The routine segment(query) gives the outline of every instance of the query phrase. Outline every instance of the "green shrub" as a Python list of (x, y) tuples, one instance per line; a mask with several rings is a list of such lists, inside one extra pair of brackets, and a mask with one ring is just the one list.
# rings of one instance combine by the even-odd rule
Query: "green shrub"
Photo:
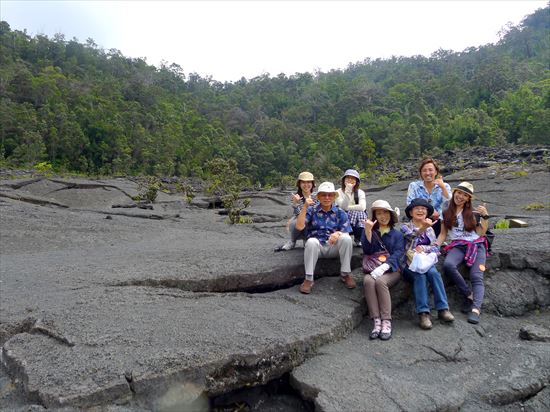
[(159, 191), (161, 187), (161, 183), (158, 178), (154, 177), (147, 177), (144, 181), (140, 182), (138, 186), (139, 194), (132, 199), (139, 201), (147, 201), (153, 204), (158, 195), (158, 191)]
[(185, 197), (187, 203), (190, 204), (193, 200), (195, 196), (195, 193), (193, 188), (190, 184), (184, 183), (180, 183), (178, 182), (176, 186), (177, 190), (181, 192), (182, 192)]
[(495, 225), (495, 229), (509, 229), (510, 221), (506, 219), (500, 219)]
[(209, 175), (207, 193), (219, 196), (228, 215), (228, 223), (235, 224), (248, 223), (252, 223), (251, 218), (242, 216), (242, 211), (250, 205), (250, 199), (240, 199), (240, 194), (250, 183), (246, 177), (238, 173), (236, 161), (231, 159), (214, 158), (207, 163), (206, 168)]
[(543, 203), (539, 202), (533, 202), (524, 207), (525, 210), (540, 210), (545, 209), (545, 205)]
[(378, 176), (377, 178), (378, 184), (385, 185), (387, 185), (398, 182), (399, 180), (396, 173), (392, 172), (387, 172), (389, 173), (384, 173)]
[(46, 161), (44, 162), (40, 162), (35, 165), (34, 168), (36, 171), (38, 173), (45, 176), (52, 176), (53, 174), (53, 168), (51, 163)]

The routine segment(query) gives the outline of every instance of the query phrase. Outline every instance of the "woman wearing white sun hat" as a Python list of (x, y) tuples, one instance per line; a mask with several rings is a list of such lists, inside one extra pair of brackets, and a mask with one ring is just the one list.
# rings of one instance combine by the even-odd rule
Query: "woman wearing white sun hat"
[(372, 339), (388, 340), (392, 337), (391, 310), (391, 297), (389, 289), (397, 283), (401, 276), (400, 272), (404, 257), (405, 249), (404, 236), (393, 227), (398, 223), (399, 208), (392, 209), (389, 203), (384, 200), (377, 200), (372, 204), (370, 216), (374, 220), (366, 219), (365, 224), (365, 230), (362, 237), (362, 246), (364, 255), (371, 255), (386, 250), (389, 255), (382, 264), (372, 271), (364, 276), (364, 292), (370, 316), (373, 321), (373, 328), (369, 336)]

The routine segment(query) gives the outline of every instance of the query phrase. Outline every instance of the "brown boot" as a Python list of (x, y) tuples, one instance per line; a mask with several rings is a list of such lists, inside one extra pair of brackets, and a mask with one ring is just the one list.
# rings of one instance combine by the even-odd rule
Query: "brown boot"
[(454, 317), (450, 311), (446, 309), (447, 310), (442, 310), (438, 311), (438, 318), (444, 321), (445, 322), (453, 322), (455, 318)]
[(304, 294), (310, 294), (312, 288), (314, 283), (313, 281), (306, 279), (305, 279), (301, 286), (300, 285), (299, 291)]
[(341, 281), (345, 284), (346, 288), (351, 289), (357, 288), (356, 287), (356, 283), (351, 275), (344, 275), (346, 276), (341, 276)]
[(422, 313), (420, 314), (419, 315), (419, 324), (420, 328), (425, 329), (423, 330), (428, 330), (432, 328), (432, 322), (431, 322), (429, 313)]

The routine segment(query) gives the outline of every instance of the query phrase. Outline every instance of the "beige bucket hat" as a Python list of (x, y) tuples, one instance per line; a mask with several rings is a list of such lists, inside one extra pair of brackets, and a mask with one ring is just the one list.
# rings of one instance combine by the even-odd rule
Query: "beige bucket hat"
[(474, 188), (472, 184), (466, 181), (465, 181), (463, 182), (462, 182), (454, 188), (453, 187), (452, 191), (458, 190), (464, 193), (469, 195), (473, 200), (474, 196)]
[(388, 201), (382, 200), (375, 200), (377, 201), (373, 202), (371, 207), (370, 214), (370, 219), (374, 219), (374, 211), (378, 209), (384, 210), (388, 210), (394, 217), (394, 221), (397, 222), (400, 214), (400, 210), (396, 207), (397, 208), (392, 209)]

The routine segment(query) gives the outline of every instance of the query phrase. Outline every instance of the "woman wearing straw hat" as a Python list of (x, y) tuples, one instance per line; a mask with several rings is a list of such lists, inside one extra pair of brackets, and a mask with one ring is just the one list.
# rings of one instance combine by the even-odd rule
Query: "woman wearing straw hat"
[(305, 240), (304, 231), (298, 231), (295, 227), (296, 223), (296, 219), (303, 207), (306, 199), (311, 198), (315, 203), (316, 199), (316, 195), (312, 192), (315, 185), (315, 181), (312, 173), (305, 171), (300, 173), (296, 182), (297, 192), (291, 196), (291, 205), (293, 209), (293, 216), (289, 221), (287, 225), (290, 235), (290, 240), (275, 249), (275, 251), (284, 251), (294, 249), (297, 241), (299, 239)]
[(360, 175), (355, 169), (348, 169), (345, 172), (341, 180), (341, 188), (338, 189), (338, 196), (336, 199), (336, 204), (341, 208), (347, 212), (350, 224), (353, 231), (355, 246), (361, 246), (360, 240), (364, 230), (364, 222), (368, 217), (366, 210), (366, 199), (365, 192), (359, 188), (360, 184)]
[[(464, 298), (462, 312), (469, 313), (468, 322), (474, 324), (479, 323), (481, 307), (484, 295), (484, 282), (483, 282), (488, 245), (485, 235), (487, 231), (489, 216), (485, 205), (478, 206), (474, 210), (472, 203), (474, 192), (474, 186), (468, 182), (462, 182), (452, 190), (452, 197), (448, 208), (444, 211), (441, 232), (436, 242), (440, 247), (448, 236), (451, 242), (443, 249), (447, 253), (443, 267), (444, 271), (457, 286)], [(471, 288), (459, 272), (458, 267), (464, 260), (469, 269)], [(478, 224), (475, 214), (479, 214), (480, 219)]]
[(382, 264), (364, 277), (364, 292), (370, 316), (373, 321), (373, 328), (369, 336), (370, 339), (389, 340), (392, 335), (391, 312), (391, 298), (389, 289), (400, 280), (400, 269), (404, 255), (404, 238), (400, 231), (393, 228), (398, 221), (399, 213), (399, 208), (392, 209), (389, 203), (384, 200), (376, 200), (371, 207), (371, 216), (374, 220), (366, 219), (365, 228), (362, 238), (362, 246), (364, 255), (371, 255), (386, 250), (389, 255)]

